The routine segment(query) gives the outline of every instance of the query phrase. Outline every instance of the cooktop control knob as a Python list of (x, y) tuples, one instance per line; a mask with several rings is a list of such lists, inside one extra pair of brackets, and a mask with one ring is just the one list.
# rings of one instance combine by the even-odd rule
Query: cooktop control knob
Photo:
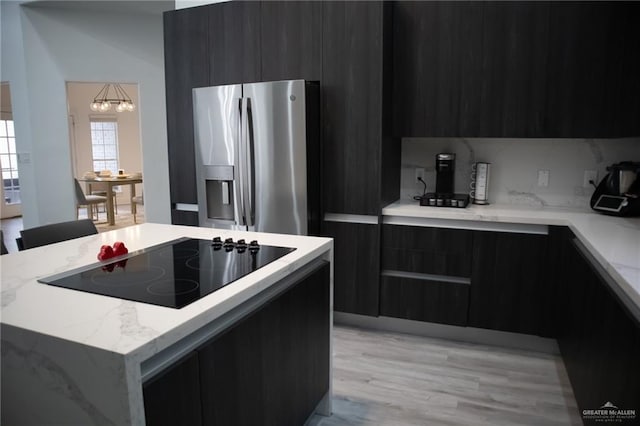
[(235, 247), (235, 243), (234, 243), (232, 238), (228, 238), (226, 239), (225, 240), (223, 246), (227, 252), (232, 251)]
[(245, 252), (247, 248), (247, 244), (245, 240), (243, 239), (241, 239), (236, 242), (236, 248), (238, 252), (239, 253), (243, 253)]
[(219, 250), (221, 249), (223, 244), (221, 238), (221, 237), (217, 236), (219, 237), (214, 237), (212, 241), (212, 245), (214, 248), (214, 250)]
[(259, 251), (260, 247), (257, 241), (258, 240), (252, 240), (249, 244), (249, 248), (250, 252), (254, 253), (258, 251)]

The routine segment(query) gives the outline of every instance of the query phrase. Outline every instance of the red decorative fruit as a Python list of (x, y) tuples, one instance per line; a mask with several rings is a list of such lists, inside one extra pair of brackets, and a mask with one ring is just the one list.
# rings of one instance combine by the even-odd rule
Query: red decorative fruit
[(100, 251), (97, 256), (98, 260), (102, 260), (100, 261), (106, 260), (115, 256), (115, 255), (114, 251), (112, 247), (108, 245), (102, 245)]
[(128, 250), (123, 242), (118, 241), (114, 243), (113, 247), (114, 255), (116, 256), (120, 256), (128, 253)]

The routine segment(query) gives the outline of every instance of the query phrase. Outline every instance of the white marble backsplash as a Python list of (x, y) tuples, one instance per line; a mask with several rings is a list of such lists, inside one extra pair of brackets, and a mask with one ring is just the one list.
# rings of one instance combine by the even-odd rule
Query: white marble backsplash
[[(423, 192), (423, 185), (415, 183), (415, 168), (424, 167), (428, 193), (435, 190), (435, 155), (442, 152), (456, 153), (455, 191), (468, 194), (469, 189), (471, 164), (478, 161), (491, 163), (491, 173), (489, 187), (489, 203), (518, 205), (587, 208), (594, 187), (583, 187), (584, 170), (597, 170), (599, 180), (606, 175), (606, 167), (619, 161), (640, 161), (640, 137), (616, 139), (549, 139), (467, 138), (402, 138), (401, 199), (409, 199)], [(546, 188), (538, 186), (538, 170), (549, 170), (549, 184)]]

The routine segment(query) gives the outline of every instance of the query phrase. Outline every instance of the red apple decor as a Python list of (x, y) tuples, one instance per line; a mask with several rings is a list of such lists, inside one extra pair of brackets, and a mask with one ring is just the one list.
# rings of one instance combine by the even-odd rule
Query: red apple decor
[[(97, 256), (98, 260), (104, 261), (117, 256), (121, 256), (127, 254), (128, 250), (123, 242), (118, 241), (114, 243), (113, 247), (106, 245), (102, 245), (100, 251)], [(112, 272), (116, 266), (123, 268), (126, 267), (127, 259), (104, 266), (102, 269), (105, 271)]]

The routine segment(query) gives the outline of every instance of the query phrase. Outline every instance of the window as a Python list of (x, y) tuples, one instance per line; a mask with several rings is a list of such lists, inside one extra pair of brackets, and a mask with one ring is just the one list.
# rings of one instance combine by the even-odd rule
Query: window
[(118, 174), (118, 151), (117, 128), (117, 122), (115, 118), (97, 118), (93, 117), (90, 119), (91, 129), (93, 168), (94, 171), (110, 170), (113, 175)]
[(20, 197), (20, 190), (17, 161), (15, 141), (14, 124), (12, 120), (0, 120), (0, 163), (4, 193), (4, 202), (8, 204), (16, 204), (21, 202)]

